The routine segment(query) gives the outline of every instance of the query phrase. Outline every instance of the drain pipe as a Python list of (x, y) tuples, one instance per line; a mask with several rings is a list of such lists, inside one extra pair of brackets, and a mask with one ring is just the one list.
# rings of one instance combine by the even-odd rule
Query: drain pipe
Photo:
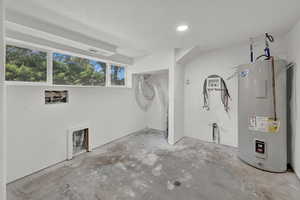
[(218, 127), (217, 123), (213, 123), (212, 126), (212, 134), (213, 142), (217, 144), (220, 144), (220, 134), (219, 127)]

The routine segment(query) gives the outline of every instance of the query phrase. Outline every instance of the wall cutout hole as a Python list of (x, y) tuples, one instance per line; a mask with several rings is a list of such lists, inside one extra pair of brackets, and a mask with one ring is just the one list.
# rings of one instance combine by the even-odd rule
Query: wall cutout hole
[(181, 182), (180, 181), (176, 181), (172, 184), (175, 184), (173, 185), (177, 187), (181, 186)]

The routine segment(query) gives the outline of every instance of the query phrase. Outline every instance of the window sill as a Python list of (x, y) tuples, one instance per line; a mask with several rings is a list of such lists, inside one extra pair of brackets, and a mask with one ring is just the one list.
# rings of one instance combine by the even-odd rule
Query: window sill
[(131, 87), (123, 86), (114, 86), (116, 85), (108, 86), (93, 86), (75, 85), (57, 85), (45, 82), (29, 82), (11, 81), (6, 81), (5, 80), (4, 85), (9, 86), (28, 86), (47, 87), (70, 88), (116, 88), (131, 89)]
[(30, 82), (14, 81), (5, 81), (4, 84), (10, 86), (10, 85), (15, 86), (51, 86), (51, 84), (47, 82)]

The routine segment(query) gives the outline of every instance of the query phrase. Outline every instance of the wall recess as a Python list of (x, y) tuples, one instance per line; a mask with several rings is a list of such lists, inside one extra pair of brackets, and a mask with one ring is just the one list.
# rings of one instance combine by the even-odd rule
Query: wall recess
[(45, 90), (45, 104), (53, 104), (68, 103), (69, 97), (68, 95), (68, 91), (66, 90), (61, 91), (53, 90)]

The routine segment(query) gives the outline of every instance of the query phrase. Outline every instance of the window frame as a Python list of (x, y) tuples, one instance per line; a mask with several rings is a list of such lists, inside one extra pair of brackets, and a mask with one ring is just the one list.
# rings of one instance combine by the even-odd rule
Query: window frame
[[(16, 47), (39, 51), (46, 53), (46, 81), (37, 82), (31, 81), (20, 81), (6, 80), (6, 75), (5, 76), (5, 84), (10, 85), (43, 85), (41, 86), (49, 85), (49, 80), (48, 73), (49, 69), (48, 60), (49, 53), (50, 51), (44, 48), (39, 47), (34, 45), (31, 45), (24, 43), (12, 41), (6, 41), (5, 46), (5, 53), (7, 45), (15, 46)], [(4, 73), (6, 74), (6, 56), (5, 57), (5, 68)], [(6, 55), (6, 52), (5, 54)]]
[(104, 87), (108, 87), (108, 85), (107, 80), (108, 82), (107, 74), (109, 62), (101, 60), (101, 59), (94, 58), (89, 56), (85, 56), (73, 53), (63, 52), (65, 51), (61, 51), (57, 50), (59, 51), (52, 51), (51, 58), (52, 58), (51, 63), (52, 77), (53, 75), (53, 54), (56, 53), (62, 54), (70, 56), (77, 57), (85, 59), (92, 60), (97, 62), (101, 62), (106, 63), (106, 74), (105, 80), (106, 78), (105, 85), (101, 86), (102, 85), (68, 85), (54, 84), (53, 81), (53, 76), (52, 79), (52, 86), (69, 87), (90, 87), (94, 88), (99, 87), (103, 88)]
[[(108, 69), (109, 73), (109, 79), (110, 87), (117, 88), (125, 88), (129, 87), (127, 85), (127, 67), (126, 65), (113, 63), (112, 62), (107, 64), (109, 64), (109, 71)], [(111, 82), (111, 69), (112, 65), (115, 65), (119, 67), (124, 67), (125, 71), (124, 76), (124, 85), (112, 85)]]
[[(7, 39), (5, 43), (5, 51), (7, 45), (10, 45), (18, 47), (23, 48), (45, 52), (47, 54), (46, 59), (46, 74), (47, 74), (45, 82), (41, 82), (19, 81), (15, 81), (7, 80), (5, 79), (4, 83), (7, 85), (15, 85), (20, 86), (18, 85), (31, 86), (46, 86), (65, 87), (69, 87), (92, 88), (102, 88), (106, 87), (115, 88), (128, 88), (127, 85), (127, 70), (129, 65), (127, 64), (112, 61), (101, 59), (94, 57), (61, 50), (57, 49), (52, 49), (39, 45), (37, 45), (21, 41)], [(91, 60), (99, 62), (103, 62), (106, 63), (106, 81), (104, 86), (96, 85), (97, 86), (89, 85), (58, 85), (53, 83), (53, 55), (54, 53), (58, 53), (82, 58)], [(121, 66), (125, 68), (125, 84), (123, 85), (112, 85), (111, 82), (111, 65), (116, 65)], [(6, 66), (5, 69), (4, 74), (6, 70)]]

